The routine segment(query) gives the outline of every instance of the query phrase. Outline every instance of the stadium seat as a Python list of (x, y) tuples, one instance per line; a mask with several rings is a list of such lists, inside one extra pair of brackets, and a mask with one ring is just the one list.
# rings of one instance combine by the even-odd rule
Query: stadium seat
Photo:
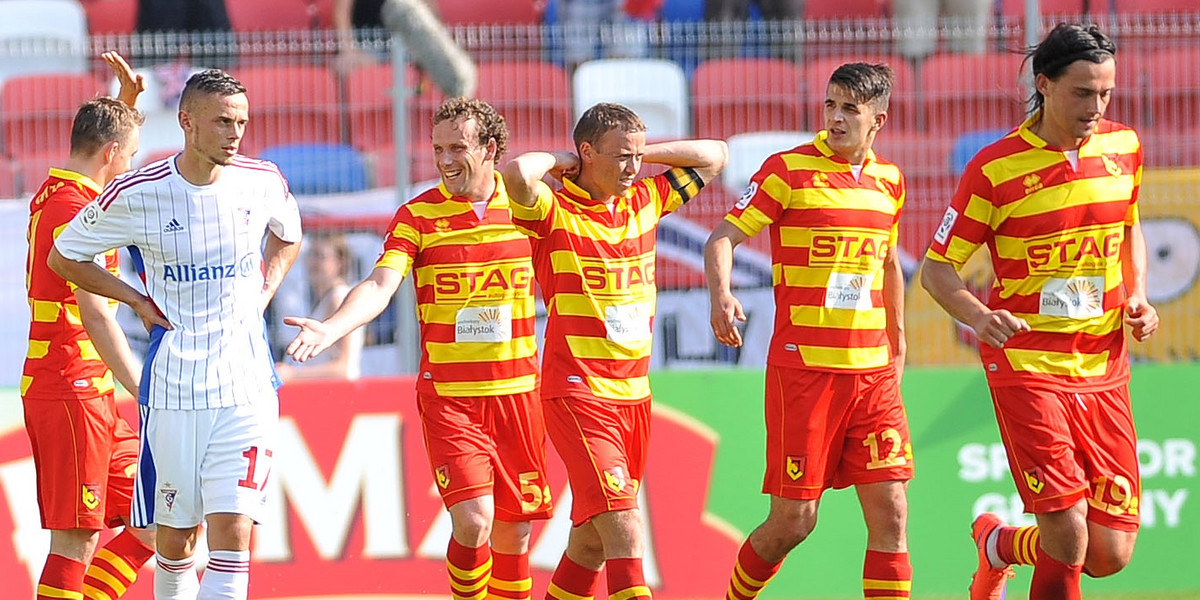
[(136, 25), (138, 0), (84, 0), (83, 5), (86, 15), (88, 32), (92, 35), (126, 35), (134, 32)]
[(532, 25), (541, 24), (543, 3), (530, 0), (487, 0), (476, 2), (468, 2), (461, 0), (438, 0), (437, 4), (439, 15), (447, 26), (480, 24)]
[(368, 189), (366, 161), (360, 153), (350, 146), (327, 144), (299, 144), (267, 148), (261, 154), (261, 158), (275, 163), (288, 181), (291, 191), (297, 195), (326, 194), (356, 192)]
[(891, 4), (882, 0), (847, 0), (827, 1), (810, 0), (804, 3), (804, 19), (812, 21), (819, 20), (842, 19), (878, 19), (886, 16), (885, 9)]
[(790, 149), (813, 140), (814, 134), (810, 132), (796, 131), (761, 131), (734, 135), (728, 138), (729, 161), (721, 176), (722, 187), (739, 194), (745, 189), (751, 178), (758, 170), (766, 159), (774, 153)]
[(17, 174), (17, 165), (9, 159), (0, 160), (0, 200), (5, 199), (14, 199), (20, 197), (18, 189)]
[(233, 73), (247, 88), (250, 107), (250, 121), (242, 145), (244, 153), (251, 154), (266, 147), (304, 143), (341, 144), (341, 133), (338, 85), (331, 72), (323, 68), (310, 66), (289, 65), (238, 68)]
[(2, 0), (0, 4), (0, 82), (21, 74), (74, 73), (87, 73), (88, 34), (84, 9), (77, 0)]
[[(1039, 0), (1040, 13), (1044, 16), (1078, 16), (1089, 12), (1095, 14), (1107, 11), (1109, 0)], [(1000, 0), (1000, 8), (1002, 16), (1018, 18), (1024, 17), (1026, 8), (1026, 0)]]
[(921, 88), (924, 100), (925, 130), (943, 135), (1011, 124), (1015, 126), (1022, 120), (1025, 110), (1024, 98), (1026, 94), (1019, 76), (1020, 60), (1008, 53), (986, 53), (982, 54), (941, 54), (932, 56), (925, 60), (921, 68)]
[(562, 68), (552, 63), (496, 61), (478, 64), (478, 85), (477, 96), (492, 105), (506, 119), (511, 139), (519, 138), (555, 140), (569, 148), (573, 124), (568, 75)]
[(951, 153), (950, 159), (951, 173), (956, 176), (962, 174), (970, 160), (983, 148), (1007, 135), (1011, 129), (987, 129), (962, 133), (955, 141)]
[(0, 126), (3, 130), (4, 152), (11, 156), (24, 156), (30, 153), (59, 153), (65, 158), (70, 145), (70, 127), (80, 103), (104, 93), (104, 83), (89, 74), (53, 74), (49, 75), (24, 75), (8, 80), (0, 90)]
[(1162, 49), (1154, 52), (1140, 66), (1145, 78), (1145, 86), (1142, 92), (1148, 104), (1148, 123), (1157, 129), (1194, 129), (1200, 109), (1200, 47)]
[(704, 21), (705, 4), (705, 0), (664, 0), (659, 12), (659, 19), (665, 22), (699, 22)]
[(599, 102), (615, 102), (628, 106), (640, 116), (647, 126), (647, 137), (651, 140), (675, 139), (689, 135), (688, 91), (683, 70), (674, 62), (656, 59), (603, 59), (584, 62), (576, 69), (573, 79), (574, 106), (576, 119), (588, 108)]
[(1195, 0), (1115, 0), (1115, 13), (1120, 14), (1136, 14), (1195, 13), (1198, 8)]
[[(885, 125), (875, 138), (873, 149), (878, 157), (898, 165), (908, 181), (929, 178), (943, 178), (951, 176), (951, 157), (954, 144), (957, 138), (954, 132), (925, 132), (894, 130)], [(910, 184), (910, 190), (915, 186)]]
[(42, 183), (46, 180), (50, 167), (62, 167), (66, 162), (68, 156), (66, 151), (41, 151), (22, 155), (15, 163), (17, 190), (18, 196), (23, 198), (30, 197), (39, 190)]
[[(388, 147), (394, 144), (393, 93), (393, 67), (389, 64), (380, 64), (357, 69), (346, 78), (346, 106), (348, 115), (350, 143), (360, 150)], [(444, 96), (429, 81), (421, 79), (417, 71), (410, 66), (406, 71), (407, 88), (409, 106), (408, 117), (409, 142), (427, 145), (432, 131), (432, 116), (435, 109), (444, 100)]]
[(806, 61), (804, 80), (808, 96), (808, 105), (805, 112), (812, 115), (808, 127), (813, 130), (824, 130), (823, 105), (829, 79), (835, 70), (843, 64), (854, 62), (865, 62), (873, 64), (886, 63), (893, 71), (895, 79), (894, 86), (890, 99), (888, 127), (891, 131), (917, 129), (919, 120), (916, 94), (917, 80), (913, 68), (906, 59), (898, 55), (887, 56), (854, 54), (831, 57), (824, 57)]
[(232, 0), (226, 2), (227, 9), (232, 27), (236, 32), (265, 31), (295, 31), (313, 29), (319, 25), (318, 7), (308, 0)]
[(802, 84), (801, 69), (792, 62), (778, 59), (761, 58), (717, 59), (705, 61), (698, 66), (693, 75), (692, 94), (696, 137), (724, 139), (739, 133), (770, 130), (797, 130), (804, 126), (804, 103), (806, 99)]

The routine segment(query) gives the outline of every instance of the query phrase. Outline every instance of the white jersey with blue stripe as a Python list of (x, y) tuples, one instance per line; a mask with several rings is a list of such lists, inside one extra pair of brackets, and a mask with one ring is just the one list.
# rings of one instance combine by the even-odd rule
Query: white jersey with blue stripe
[(128, 245), (148, 294), (174, 329), (155, 328), (143, 371), (139, 401), (157, 409), (198, 410), (246, 404), (275, 391), (277, 383), (265, 332), (264, 299), (263, 239), (268, 230), (285, 242), (298, 242), (301, 236), (298, 207), (276, 165), (238, 155), (222, 169), (216, 182), (202, 186), (192, 185), (179, 174), (173, 158), (156, 162), (113, 180), (97, 200), (84, 208), (59, 236), (54, 245), (65, 258), (85, 261), (109, 249)]

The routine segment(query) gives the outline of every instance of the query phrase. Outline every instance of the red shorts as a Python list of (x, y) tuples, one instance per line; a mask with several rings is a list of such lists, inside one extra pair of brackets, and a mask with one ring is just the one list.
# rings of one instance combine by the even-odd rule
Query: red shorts
[(548, 518), (551, 514), (551, 494), (546, 475), (545, 428), (538, 393), (482, 397), (444, 397), (417, 393), (418, 407), (423, 426), (424, 438), (433, 475), (446, 507), (465, 500), (490, 495), (494, 497), (497, 521), (523, 521)]
[(119, 526), (129, 517), (139, 446), (136, 433), (118, 413), (113, 394), (89, 400), (27, 400), (23, 403), (26, 429), (30, 439), (37, 476), (38, 498), (43, 528), (54, 530), (79, 529), (95, 530)]
[(651, 405), (649, 401), (633, 404), (620, 404), (574, 398), (554, 398), (546, 401), (545, 411), (547, 430), (556, 450), (565, 464), (572, 493), (571, 519), (574, 525), (581, 525), (595, 516), (606, 512), (638, 508), (637, 497), (645, 466), (651, 419)]
[(887, 481), (906, 481), (914, 477), (911, 443), (906, 416), (893, 369), (864, 374), (829, 372), (767, 365), (765, 407), (767, 463), (762, 492), (775, 496), (798, 500), (816, 500), (827, 489)]
[(1139, 525), (1140, 480), (1135, 433), (1127, 385), (1107, 390), (1077, 393), (1059, 390), (1000, 387), (991, 390), (1001, 436), (1007, 451), (1010, 468), (1026, 511), (1034, 514), (1061, 511), (1087, 498), (1089, 520), (1103, 526), (1124, 531), (1135, 531)]

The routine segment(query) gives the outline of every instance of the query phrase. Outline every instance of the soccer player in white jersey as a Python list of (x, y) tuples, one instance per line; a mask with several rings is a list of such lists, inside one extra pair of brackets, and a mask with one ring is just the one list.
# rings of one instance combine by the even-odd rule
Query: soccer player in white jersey
[[(265, 334), (263, 310), (299, 253), (300, 213), (283, 177), (273, 164), (237, 154), (249, 116), (245, 86), (224, 72), (212, 68), (189, 78), (180, 100), (179, 123), (186, 136), (182, 153), (117, 178), (94, 202), (86, 206), (58, 237), (48, 263), (54, 270), (83, 289), (124, 302), (135, 310), (152, 335), (138, 394), (142, 409), (141, 450), (133, 510), (134, 525), (157, 524), (156, 599), (246, 599), (248, 591), (251, 525), (261, 520), (278, 418), (277, 383)], [(145, 296), (92, 261), (97, 254), (128, 245), (147, 291)], [(199, 523), (206, 521), (210, 557), (202, 582), (196, 577), (192, 559)]]

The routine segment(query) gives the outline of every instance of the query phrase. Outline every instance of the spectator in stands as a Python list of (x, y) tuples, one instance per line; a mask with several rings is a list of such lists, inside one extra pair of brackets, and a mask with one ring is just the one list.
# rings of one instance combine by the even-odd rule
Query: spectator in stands
[(191, 35), (203, 35), (204, 43), (193, 44), (204, 52), (192, 51), (186, 48), (169, 48), (170, 55), (158, 55), (160, 44), (153, 45), (147, 56), (138, 56), (145, 61), (182, 60), (207, 67), (229, 67), (234, 53), (232, 26), (224, 0), (139, 0), (136, 29), (137, 33), (168, 33), (189, 34), (180, 39), (180, 46), (187, 47)]
[[(305, 266), (312, 305), (309, 317), (323, 321), (334, 313), (350, 290), (348, 280), (358, 278), (351, 273), (352, 259), (350, 248), (344, 236), (340, 234), (319, 233), (310, 236), (307, 244)], [(366, 328), (357, 328), (334, 344), (325, 352), (303, 364), (289, 361), (276, 364), (277, 375), (285, 381), (304, 379), (356, 379), (360, 376), (361, 357)]]
[[(963, 53), (983, 53), (986, 47), (986, 36), (990, 10), (994, 0), (894, 0), (893, 13), (897, 30), (897, 52), (910, 59), (919, 59), (934, 52), (939, 34), (945, 35), (948, 51)], [(939, 24), (939, 16), (945, 20)]]
[[(756, 6), (764, 20), (779, 22), (783, 32), (790, 33), (798, 31), (800, 22), (803, 17), (805, 0), (706, 0), (704, 15), (707, 22), (751, 21), (751, 4)], [(710, 44), (707, 54), (708, 58), (736, 56), (745, 39), (739, 34), (733, 39), (725, 39), (724, 35), (718, 33)], [(793, 60), (799, 59), (799, 40), (792, 41), (786, 35), (767, 50), (771, 56)]]
[(572, 69), (581, 63), (597, 57), (612, 58), (629, 58), (645, 56), (648, 51), (649, 40), (646, 22), (655, 18), (662, 0), (561, 0), (559, 7), (559, 17), (564, 33), (564, 59), (568, 67)]
[[(333, 63), (334, 68), (343, 74), (347, 74), (360, 67), (375, 64), (379, 58), (360, 48), (356, 32), (362, 30), (381, 29), (385, 27), (382, 16), (382, 8), (386, 0), (333, 0), (332, 9), (332, 24), (338, 35), (338, 54)], [(438, 8), (432, 0), (425, 0), (425, 4), (436, 13)]]

